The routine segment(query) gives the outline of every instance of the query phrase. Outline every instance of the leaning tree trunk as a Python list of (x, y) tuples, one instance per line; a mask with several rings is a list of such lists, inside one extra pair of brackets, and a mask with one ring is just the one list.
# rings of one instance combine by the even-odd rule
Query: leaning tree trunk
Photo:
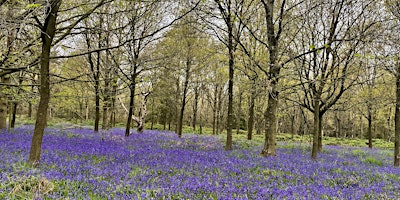
[(36, 120), (32, 141), (28, 163), (32, 166), (39, 164), (41, 152), (43, 135), (47, 122), (47, 114), (48, 106), (50, 98), (50, 80), (49, 73), (50, 55), (52, 43), (56, 30), (56, 22), (58, 10), (62, 2), (61, 0), (52, 0), (51, 2), (52, 8), (48, 8), (49, 14), (46, 16), (45, 23), (43, 24), (41, 36), (42, 40), (42, 50), (40, 60), (40, 97), (39, 106), (37, 111)]

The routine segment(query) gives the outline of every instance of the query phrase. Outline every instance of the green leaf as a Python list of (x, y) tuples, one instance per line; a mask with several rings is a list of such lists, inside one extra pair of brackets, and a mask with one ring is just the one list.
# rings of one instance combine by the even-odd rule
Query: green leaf
[(331, 45), (326, 44), (324, 44), (324, 46), (326, 49), (331, 47), (329, 46)]
[(34, 4), (29, 4), (25, 7), (28, 9), (34, 9), (42, 6), (42, 4), (36, 3), (32, 3)]
[(313, 45), (310, 45), (309, 48), (311, 49), (315, 49), (317, 47)]

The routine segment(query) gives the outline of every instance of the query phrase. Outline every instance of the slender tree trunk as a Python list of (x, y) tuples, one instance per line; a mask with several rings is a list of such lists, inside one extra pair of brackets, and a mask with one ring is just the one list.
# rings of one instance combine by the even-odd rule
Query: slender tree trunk
[(367, 118), (368, 122), (368, 147), (371, 148), (373, 147), (372, 136), (372, 112), (370, 108), (368, 108), (368, 114)]
[(45, 23), (43, 24), (41, 36), (42, 40), (42, 49), (40, 59), (40, 97), (39, 106), (37, 112), (36, 121), (32, 141), (28, 163), (32, 166), (35, 166), (39, 164), (41, 152), (44, 130), (47, 124), (47, 111), (50, 98), (50, 86), (49, 73), (50, 55), (52, 43), (56, 30), (56, 21), (58, 10), (62, 2), (61, 0), (53, 0), (49, 3), (53, 6), (48, 9), (48, 14), (45, 19)]
[(109, 120), (108, 122), (109, 115), (108, 117), (109, 106), (107, 102), (104, 102), (103, 107), (102, 125), (102, 130), (108, 130), (109, 128)]
[(238, 135), (240, 132), (241, 119), (241, 115), (242, 111), (241, 110), (241, 106), (242, 102), (243, 94), (242, 92), (239, 92), (239, 99), (238, 108), (236, 116), (236, 134)]
[(12, 113), (10, 123), (10, 127), (12, 130), (15, 126), (16, 118), (18, 103), (17, 102), (13, 102), (12, 105)]
[[(130, 95), (129, 108), (127, 120), (125, 131), (125, 135), (127, 138), (130, 134), (130, 130), (131, 126), (132, 118), (134, 107), (134, 103), (135, 89), (135, 85), (133, 80), (130, 81), (132, 81), (130, 87)], [(134, 79), (136, 79), (135, 77)]]
[(8, 84), (10, 83), (10, 79), (9, 75), (7, 75), (2, 77), (1, 78), (1, 82), (5, 85), (0, 86), (0, 129), (6, 129), (7, 127), (7, 120), (8, 114), (7, 116), (8, 104), (8, 98), (6, 93), (7, 85)]
[(254, 115), (255, 99), (256, 91), (255, 86), (256, 88), (255, 82), (253, 81), (249, 103), (249, 117), (248, 121), (247, 138), (248, 140), (252, 140), (253, 129), (254, 125)]
[(213, 135), (217, 134), (216, 126), (217, 118), (217, 105), (218, 97), (217, 99), (218, 87), (216, 83), (214, 90), (214, 94), (213, 109), (213, 121), (212, 123)]
[(230, 14), (230, 9), (229, 11), (229, 15), (226, 20), (227, 22), (226, 21), (228, 28), (228, 41), (229, 63), (229, 70), (228, 91), (228, 102), (227, 123), (227, 133), (225, 150), (232, 150), (232, 138), (233, 122), (234, 118), (233, 113), (233, 96), (234, 74), (234, 50), (235, 52), (233, 33), (233, 23)]
[(183, 95), (181, 105), (178, 122), (178, 128), (177, 133), (180, 138), (182, 135), (183, 122), (185, 106), (186, 106), (186, 100), (188, 88), (190, 75), (191, 62), (192, 61), (188, 58), (186, 62), (185, 77), (183, 88)]
[[(179, 108), (178, 104), (175, 104), (175, 132), (178, 133), (179, 121), (180, 116), (179, 113)], [(180, 99), (180, 79), (179, 76), (176, 82), (176, 93), (175, 97), (177, 100)]]
[(322, 140), (323, 136), (322, 123), (322, 113), (323, 112), (319, 111), (318, 130), (318, 152), (321, 152), (322, 150), (322, 145), (323, 147)]
[(194, 89), (194, 99), (193, 110), (193, 114), (192, 125), (193, 131), (196, 131), (197, 115), (198, 109), (199, 93), (199, 86), (196, 86)]
[(97, 132), (99, 131), (100, 112), (100, 97), (99, 86), (100, 82), (97, 78), (95, 81), (95, 118), (94, 131)]
[(395, 167), (399, 167), (400, 165), (400, 66), (399, 62), (397, 67), (396, 82), (396, 100), (395, 119), (395, 138), (394, 147), (395, 145), (394, 152), (394, 165)]
[(153, 130), (154, 128), (154, 123), (155, 119), (154, 114), (155, 113), (154, 108), (154, 102), (155, 100), (154, 99), (156, 98), (152, 98), (151, 105), (151, 114), (152, 112), (151, 119), (151, 125), (150, 129)]
[(291, 131), (290, 129), (291, 134), (291, 138), (293, 139), (296, 132), (295, 128), (295, 124), (296, 120), (295, 121), (296, 117), (296, 111), (295, 109), (292, 111), (295, 111), (291, 114), (290, 118), (291, 116), (291, 123), (290, 121), (291, 125)]
[(32, 117), (32, 103), (30, 102), (28, 102), (28, 111), (27, 116), (30, 120)]

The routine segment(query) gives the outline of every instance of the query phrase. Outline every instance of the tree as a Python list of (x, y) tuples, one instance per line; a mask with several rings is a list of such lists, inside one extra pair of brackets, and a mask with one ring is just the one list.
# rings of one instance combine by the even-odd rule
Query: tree
[[(222, 1), (218, 0), (213, 0), (210, 4), (206, 4), (207, 8), (203, 8), (203, 10), (207, 15), (207, 17), (201, 16), (210, 27), (215, 35), (226, 47), (228, 51), (228, 67), (229, 71), (228, 88), (228, 93), (227, 124), (227, 138), (225, 148), (227, 150), (232, 150), (232, 132), (234, 124), (233, 105), (233, 93), (234, 79), (235, 57), (235, 53), (237, 49), (238, 45), (237, 41), (241, 36), (242, 31), (243, 27), (236, 18), (236, 14), (244, 17), (244, 15), (246, 12), (246, 1), (242, 0), (224, 0)], [(220, 26), (221, 22), (224, 26), (223, 28)]]
[[(394, 66), (392, 72), (394, 72), (395, 77), (396, 81), (396, 92), (395, 111), (395, 135), (394, 162), (394, 166), (399, 168), (400, 164), (400, 63), (398, 60), (399, 55), (395, 56), (396, 60), (393, 64)], [(386, 2), (390, 12), (397, 18), (397, 23), (398, 25), (398, 20), (400, 20), (400, 1), (398, 0), (387, 0)], [(393, 44), (398, 46), (400, 44)]]
[(86, 18), (92, 13), (99, 7), (105, 4), (105, 0), (100, 1), (99, 3), (95, 4), (93, 8), (86, 11), (83, 15), (79, 15), (78, 19), (73, 23), (57, 30), (63, 30), (66, 32), (61, 32), (61, 35), (54, 41), (57, 29), (56, 27), (57, 23), (57, 17), (59, 13), (59, 9), (62, 3), (62, 0), (50, 0), (47, 5), (43, 5), (45, 10), (44, 23), (40, 23), (40, 21), (37, 21), (40, 28), (41, 34), (42, 49), (40, 59), (40, 99), (36, 119), (34, 131), (32, 138), (32, 142), (30, 152), (29, 161), (30, 165), (35, 166), (39, 164), (41, 152), (41, 147), (44, 130), (47, 124), (47, 116), (48, 106), (50, 98), (50, 78), (49, 74), (50, 64), (50, 55), (52, 46), (63, 40), (67, 36), (70, 34), (72, 29), (80, 22), (85, 18)]
[[(251, 21), (244, 20), (240, 15), (237, 15), (246, 28), (250, 36), (259, 42), (267, 51), (262, 59), (254, 55), (245, 44), (240, 43), (244, 52), (254, 63), (254, 65), (264, 73), (268, 80), (268, 96), (267, 107), (264, 113), (265, 129), (265, 134), (264, 145), (260, 155), (265, 156), (276, 156), (277, 111), (279, 104), (279, 81), (281, 78), (281, 72), (287, 64), (298, 58), (311, 52), (306, 52), (297, 54), (290, 51), (289, 48), (294, 41), (287, 38), (295, 38), (304, 23), (297, 21), (303, 13), (295, 9), (304, 1), (287, 2), (286, 0), (281, 1), (269, 0), (261, 0), (259, 4), (254, 4), (252, 7), (256, 16), (252, 19), (263, 19), (263, 21), (258, 21), (259, 25), (253, 27)], [(262, 10), (258, 10), (259, 6)]]
[(315, 3), (312, 0), (308, 6), (316, 8), (307, 13), (305, 20), (308, 27), (301, 31), (301, 40), (304, 41), (303, 46), (303, 51), (307, 51), (317, 49), (317, 47), (324, 47), (304, 57), (297, 62), (302, 66), (297, 72), (303, 96), (303, 102), (299, 102), (300, 105), (306, 108), (313, 113), (314, 122), (312, 159), (317, 159), (317, 154), (322, 148), (322, 119), (324, 114), (340, 99), (344, 92), (356, 84), (359, 69), (354, 62), (354, 56), (359, 50), (363, 41), (373, 36), (371, 31), (377, 23), (376, 17), (374, 9), (374, 1), (365, 1), (361, 2), (345, 1), (322, 2)]
[(36, 118), (36, 120), (30, 153), (29, 157), (29, 161), (30, 165), (34, 166), (38, 165), (40, 158), (42, 141), (44, 130), (46, 126), (47, 120), (47, 111), (50, 98), (50, 82), (49, 78), (50, 60), (50, 54), (53, 40), (55, 35), (58, 11), (61, 5), (62, 1), (60, 0), (52, 0), (46, 7), (46, 13), (45, 20), (41, 28), (41, 32), (42, 48), (40, 59), (40, 100)]

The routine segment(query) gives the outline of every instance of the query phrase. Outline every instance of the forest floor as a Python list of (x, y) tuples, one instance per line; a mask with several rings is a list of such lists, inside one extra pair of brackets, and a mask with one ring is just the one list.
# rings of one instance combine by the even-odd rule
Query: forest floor
[[(300, 142), (293, 140), (280, 139), (276, 157), (261, 157), (262, 137), (249, 142), (242, 136), (235, 136), (234, 151), (223, 151), (224, 139), (220, 136), (185, 134), (179, 139), (175, 133), (165, 131), (149, 130), (141, 134), (135, 133), (126, 139), (123, 128), (116, 128), (95, 134), (91, 129), (75, 127), (66, 128), (56, 127), (47, 129), (44, 137), (41, 162), (39, 168), (31, 168), (25, 163), (28, 157), (31, 137), (33, 130), (33, 126), (20, 126), (12, 131), (0, 133), (0, 199), (400, 199), (400, 169), (392, 167), (393, 149), (385, 148), (374, 148), (325, 145), (316, 162), (310, 159), (311, 148), (308, 142)], [(327, 140), (335, 144), (335, 141)]]

